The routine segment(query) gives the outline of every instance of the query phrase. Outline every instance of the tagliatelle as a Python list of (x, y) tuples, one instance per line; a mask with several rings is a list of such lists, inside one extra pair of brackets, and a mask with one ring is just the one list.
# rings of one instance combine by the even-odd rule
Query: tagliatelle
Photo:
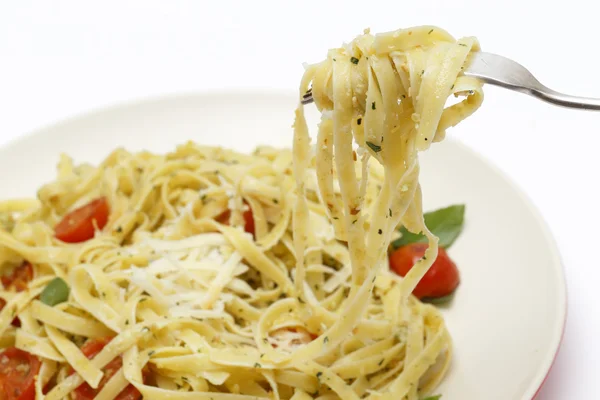
[[(372, 36), (367, 32), (342, 48), (331, 50), (324, 62), (307, 67), (300, 88), (301, 97), (309, 88), (322, 115), (313, 149), (302, 105), (297, 109), (292, 151), (260, 147), (251, 155), (188, 143), (165, 155), (116, 150), (97, 167), (74, 164), (66, 155), (59, 163), (57, 180), (40, 188), (37, 199), (0, 201), (0, 264), (17, 265), (25, 259), (34, 265), (34, 277), (24, 292), (0, 291), (6, 304), (0, 313), (1, 346), (14, 346), (40, 358), (42, 365), (34, 386), (38, 399), (67, 399), (83, 382), (98, 390), (96, 399), (112, 399), (132, 384), (147, 399), (249, 400), (254, 399), (417, 399), (433, 390), (444, 376), (451, 358), (451, 339), (438, 310), (410, 295), (437, 256), (437, 240), (424, 225), (419, 182), (418, 152), (443, 138), (445, 132), (477, 109), (483, 99), (480, 82), (460, 75), (470, 52), (479, 48), (474, 38), (456, 40), (438, 27), (420, 27)], [(111, 210), (107, 224), (90, 239), (76, 244), (64, 243), (55, 237), (54, 227), (69, 212), (99, 198), (106, 198)], [(388, 271), (387, 248), (401, 224), (412, 232), (425, 232), (430, 248), (404, 279)], [(55, 276), (64, 279), (70, 289), (68, 300), (52, 307), (37, 298)], [(113, 339), (88, 361), (81, 345), (107, 336)], [(104, 367), (119, 356), (123, 366), (100, 386)], [(450, 94), (465, 95), (464, 101), (443, 109)], [(252, 212), (252, 232), (248, 232), (247, 213)], [(16, 315), (21, 327), (10, 325)]]

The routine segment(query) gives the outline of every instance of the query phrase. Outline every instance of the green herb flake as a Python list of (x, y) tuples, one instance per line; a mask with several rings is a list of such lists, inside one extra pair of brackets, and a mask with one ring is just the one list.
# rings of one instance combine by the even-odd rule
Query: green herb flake
[(262, 367), (260, 363), (256, 362), (254, 365), (255, 368), (262, 368)]
[(381, 235), (382, 233), (382, 229), (378, 229), (378, 234)]
[(429, 34), (433, 33), (434, 29), (432, 29), (427, 33)]
[(61, 277), (57, 277), (50, 281), (42, 292), (40, 296), (40, 300), (45, 304), (50, 306), (54, 306), (63, 302), (67, 301), (69, 294), (69, 288), (65, 281)]
[[(424, 214), (424, 218), (425, 224), (432, 233), (439, 238), (439, 246), (445, 248), (450, 247), (462, 231), (464, 223), (465, 205), (455, 205), (429, 212)], [(401, 237), (392, 243), (393, 249), (406, 245), (414, 243), (423, 243), (427, 242), (426, 236), (420, 233), (417, 234), (409, 232), (405, 227), (400, 228)]]
[(362, 121), (362, 118), (358, 118), (357, 121), (357, 125), (361, 125)]
[(439, 297), (425, 297), (421, 298), (421, 302), (426, 303), (437, 305), (440, 305), (448, 303), (454, 298), (455, 292), (454, 290), (453, 292), (447, 295)]
[(326, 344), (330, 341), (329, 340), (328, 336), (325, 336), (323, 340), (323, 343)]
[(274, 204), (278, 204), (279, 203), (278, 199), (275, 199), (274, 197), (273, 202)]
[(350, 61), (354, 64), (356, 65), (357, 63), (358, 65), (359, 59), (355, 57), (351, 57)]
[(374, 152), (377, 153), (381, 151), (382, 150), (381, 146), (375, 144), (369, 141), (366, 141), (367, 146)]
[(389, 217), (392, 217), (392, 212), (391, 208), (388, 209), (389, 213)]
[(419, 399), (422, 400), (440, 400), (442, 396), (441, 394), (437, 394), (439, 395), (435, 395), (429, 396), (425, 398)]
[(317, 372), (316, 376), (319, 380), (323, 374), (323, 372), (319, 371), (320, 372)]
[(376, 102), (372, 102), (372, 110), (376, 110)]

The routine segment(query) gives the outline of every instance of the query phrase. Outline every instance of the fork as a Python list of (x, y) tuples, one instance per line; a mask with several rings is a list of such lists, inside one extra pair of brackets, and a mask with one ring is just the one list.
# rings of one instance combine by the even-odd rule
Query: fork
[[(494, 54), (479, 51), (472, 53), (467, 61), (467, 65), (463, 73), (466, 76), (474, 77), (479, 79), (486, 83), (506, 88), (515, 91), (527, 94), (549, 103), (563, 107), (587, 110), (600, 110), (600, 99), (574, 96), (561, 93), (553, 90), (540, 83), (527, 69), (520, 64), (508, 58)], [(312, 93), (310, 89), (301, 100), (302, 104), (308, 104), (313, 102)]]

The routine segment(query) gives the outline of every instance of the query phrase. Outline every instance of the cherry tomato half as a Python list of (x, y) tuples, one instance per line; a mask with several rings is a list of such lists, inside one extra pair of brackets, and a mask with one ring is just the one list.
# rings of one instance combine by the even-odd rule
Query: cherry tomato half
[(40, 369), (41, 363), (37, 357), (27, 352), (21, 350), (14, 347), (11, 347), (4, 350), (0, 355), (0, 398), (4, 400), (35, 400), (35, 377), (38, 373)]
[[(122, 359), (119, 355), (106, 365), (102, 370), (104, 374), (99, 384), (97, 389), (94, 389), (85, 382), (75, 389), (72, 394), (74, 400), (93, 400), (108, 381), (122, 366)], [(82, 353), (89, 359), (93, 358), (112, 340), (111, 336), (106, 338), (89, 340), (81, 348)], [(138, 400), (142, 398), (141, 394), (134, 385), (128, 384), (115, 398), (115, 400)]]
[[(437, 258), (431, 267), (418, 284), (412, 293), (419, 299), (426, 298), (437, 298), (449, 295), (454, 291), (460, 282), (459, 273), (456, 264), (449, 257), (447, 253), (443, 248), (439, 248)], [(390, 268), (399, 275), (404, 277), (417, 261), (422, 258), (429, 245), (425, 243), (413, 243), (399, 248), (390, 254)]]
[(108, 220), (109, 212), (109, 206), (105, 197), (101, 197), (67, 214), (63, 218), (55, 227), (55, 236), (60, 240), (69, 243), (79, 243), (93, 238), (95, 229), (94, 223), (100, 230), (104, 228)]

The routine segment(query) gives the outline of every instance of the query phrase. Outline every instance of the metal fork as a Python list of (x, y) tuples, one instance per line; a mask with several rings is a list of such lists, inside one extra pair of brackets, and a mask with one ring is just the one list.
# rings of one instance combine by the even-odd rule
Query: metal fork
[[(570, 108), (589, 110), (600, 110), (600, 99), (574, 96), (564, 94), (553, 90), (540, 83), (527, 69), (518, 63), (505, 57), (489, 53), (481, 52), (475, 52), (470, 55), (467, 66), (463, 72), (465, 76), (475, 77), (487, 83), (503, 87), (515, 91), (527, 94), (546, 102), (565, 107)], [(302, 104), (308, 104), (313, 101), (311, 89), (303, 97)]]

